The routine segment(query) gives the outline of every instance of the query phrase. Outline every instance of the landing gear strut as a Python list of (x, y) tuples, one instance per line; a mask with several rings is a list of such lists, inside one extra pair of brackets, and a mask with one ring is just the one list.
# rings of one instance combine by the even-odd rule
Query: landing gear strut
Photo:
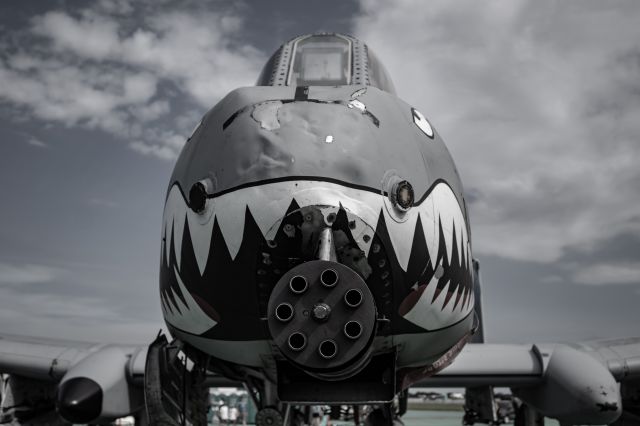
[(395, 410), (393, 405), (390, 403), (379, 406), (369, 413), (365, 420), (364, 424), (367, 426), (399, 426), (403, 425), (402, 421), (398, 416)]
[[(147, 411), (148, 423), (153, 425), (168, 426), (180, 425), (187, 422), (195, 426), (205, 426), (207, 422), (208, 398), (208, 388), (203, 385), (206, 375), (206, 359), (194, 362), (194, 366), (190, 371), (187, 367), (187, 359), (182, 347), (176, 344), (169, 344), (165, 336), (160, 334), (148, 349), (145, 368), (144, 385), (145, 404)], [(189, 354), (192, 359), (198, 356), (197, 354)]]

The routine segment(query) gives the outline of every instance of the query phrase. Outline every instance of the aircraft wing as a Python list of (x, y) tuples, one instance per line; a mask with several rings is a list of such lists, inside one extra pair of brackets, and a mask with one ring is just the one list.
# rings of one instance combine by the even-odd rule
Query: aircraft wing
[[(68, 371), (89, 356), (104, 351), (113, 352), (114, 347), (125, 356), (129, 358), (129, 370), (133, 373), (144, 374), (144, 356), (146, 352), (146, 346), (124, 345), (111, 345), (67, 340), (18, 336), (3, 334), (0, 338), (0, 373), (12, 374), (31, 379), (49, 381), (60, 381)], [(136, 359), (139, 364), (134, 366)]]
[(0, 423), (8, 419), (26, 420), (35, 423), (57, 424), (53, 419), (58, 417), (53, 410), (56, 406), (61, 413), (66, 409), (75, 409), (80, 405), (99, 413), (102, 418), (118, 418), (140, 410), (144, 402), (142, 385), (143, 381), (147, 346), (101, 344), (73, 341), (5, 335), (0, 335), (0, 371), (3, 385), (0, 391), (2, 402), (0, 413)]
[(622, 413), (625, 419), (640, 420), (640, 338), (627, 338), (564, 344), (532, 344), (528, 345), (473, 343), (466, 345), (457, 358), (448, 367), (416, 385), (428, 387), (463, 387), (467, 388), (510, 387), (513, 393), (541, 413), (551, 418), (574, 419), (574, 423), (607, 424)]
[[(166, 342), (166, 338), (160, 334), (151, 345), (134, 345), (91, 343), (58, 339), (38, 338), (0, 334), (0, 423), (15, 421), (31, 424), (69, 424), (60, 421), (58, 413), (66, 419), (75, 423), (85, 423), (99, 421), (111, 421), (118, 418), (142, 413), (145, 401), (145, 387), (151, 386), (162, 391), (156, 393), (159, 403), (163, 405), (167, 394), (170, 398), (177, 387), (172, 381), (176, 375), (183, 379), (188, 372), (182, 370), (181, 366), (186, 365), (180, 345), (166, 345), (159, 349), (159, 343)], [(242, 386), (241, 382), (210, 373), (204, 379), (204, 387)], [(147, 365), (147, 355), (151, 350), (162, 351), (165, 364), (149, 369)]]
[[(638, 397), (640, 389), (640, 338), (565, 344), (505, 344), (473, 343), (467, 344), (452, 364), (433, 376), (413, 385), (429, 387), (510, 387), (514, 393), (546, 416), (567, 418), (567, 410), (585, 413), (588, 406), (593, 407), (595, 413), (602, 412), (606, 417), (622, 410), (638, 410)], [(101, 418), (115, 418), (137, 412), (143, 407), (143, 383), (148, 346), (101, 344), (62, 340), (0, 335), (0, 372), (11, 376), (2, 391), (3, 403), (1, 415), (15, 415), (17, 409), (37, 415), (39, 410), (50, 413), (53, 407), (79, 401), (65, 401), (64, 393), (72, 383), (78, 383), (91, 394), (90, 382), (97, 384), (102, 396)], [(222, 377), (210, 377), (208, 381), (215, 386), (226, 382)], [(38, 402), (34, 405), (33, 393), (38, 393)], [(42, 404), (43, 395), (48, 404)]]
[[(469, 387), (486, 385), (512, 387), (524, 387), (538, 384), (543, 381), (553, 354), (558, 359), (561, 354), (572, 362), (577, 362), (581, 359), (595, 360), (609, 371), (616, 381), (621, 382), (640, 378), (640, 338), (629, 338), (592, 341), (579, 343), (535, 344), (507, 344), (473, 343), (467, 344), (456, 359), (445, 369), (421, 383), (430, 386), (452, 387), (456, 386)], [(577, 359), (572, 357), (576, 352), (580, 354)]]

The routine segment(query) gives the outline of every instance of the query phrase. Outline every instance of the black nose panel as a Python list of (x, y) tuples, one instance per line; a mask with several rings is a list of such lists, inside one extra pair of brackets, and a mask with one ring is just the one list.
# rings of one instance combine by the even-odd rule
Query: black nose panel
[(103, 392), (100, 386), (94, 381), (88, 378), (82, 377), (76, 377), (63, 382), (58, 389), (58, 393), (57, 404), (59, 413), (63, 418), (72, 423), (87, 423), (99, 417), (102, 410)]
[[(308, 372), (323, 376), (341, 376), (354, 374), (366, 365), (368, 354), (375, 330), (376, 310), (373, 296), (362, 278), (350, 268), (336, 262), (318, 260), (306, 262), (286, 272), (276, 285), (269, 300), (268, 315), (269, 328), (275, 343), (283, 354), (294, 363)], [(286, 322), (282, 320), (277, 307), (290, 306), (293, 311)], [(297, 291), (297, 286), (291, 286), (304, 280), (304, 291)]]

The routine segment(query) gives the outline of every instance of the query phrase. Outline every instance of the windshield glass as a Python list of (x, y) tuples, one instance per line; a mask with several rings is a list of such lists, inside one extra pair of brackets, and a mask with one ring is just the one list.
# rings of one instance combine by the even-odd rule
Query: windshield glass
[(313, 35), (297, 41), (294, 47), (294, 58), (287, 84), (291, 86), (348, 85), (351, 77), (351, 48), (349, 40), (335, 35)]

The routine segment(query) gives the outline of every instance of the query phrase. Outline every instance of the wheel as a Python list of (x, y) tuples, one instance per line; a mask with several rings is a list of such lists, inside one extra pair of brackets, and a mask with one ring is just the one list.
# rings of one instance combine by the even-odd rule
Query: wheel
[(462, 425), (469, 426), (470, 426), (475, 424), (475, 420), (477, 420), (477, 416), (474, 412), (470, 410), (466, 410), (462, 420)]
[(272, 407), (267, 407), (258, 411), (255, 418), (255, 422), (256, 426), (283, 426), (284, 419), (280, 412), (276, 409)]

